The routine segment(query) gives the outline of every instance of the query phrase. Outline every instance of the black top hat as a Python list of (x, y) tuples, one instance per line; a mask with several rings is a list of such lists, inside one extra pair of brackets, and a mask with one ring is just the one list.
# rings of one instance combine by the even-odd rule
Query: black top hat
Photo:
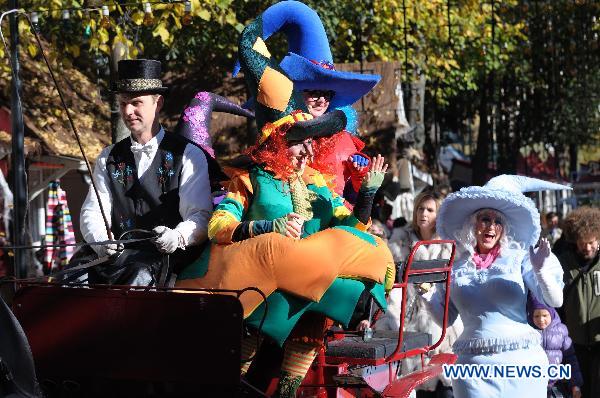
[(164, 87), (161, 80), (161, 62), (156, 60), (142, 59), (137, 59), (133, 60), (122, 60), (118, 62), (118, 80), (113, 85), (113, 91), (117, 93), (142, 93), (147, 94), (156, 93), (161, 94), (167, 92), (169, 87)]

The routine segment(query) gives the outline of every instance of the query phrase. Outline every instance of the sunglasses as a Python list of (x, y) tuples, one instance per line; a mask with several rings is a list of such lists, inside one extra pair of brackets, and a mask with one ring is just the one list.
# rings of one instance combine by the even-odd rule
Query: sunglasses
[(304, 92), (308, 98), (309, 99), (315, 101), (316, 101), (321, 98), (329, 102), (334, 95), (334, 91), (325, 90), (305, 90)]
[(486, 215), (484, 215), (477, 218), (477, 221), (482, 223), (486, 225), (492, 225), (492, 223), (498, 226), (502, 227), (503, 223), (501, 219), (499, 218), (494, 218), (490, 216)]

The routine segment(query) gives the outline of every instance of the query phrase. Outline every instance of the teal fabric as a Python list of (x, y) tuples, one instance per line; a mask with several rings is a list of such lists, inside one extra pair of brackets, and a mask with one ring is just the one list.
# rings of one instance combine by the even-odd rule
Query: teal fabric
[(334, 227), (336, 229), (340, 229), (352, 234), (357, 237), (369, 243), (374, 246), (377, 246), (377, 243), (373, 235), (370, 234), (352, 227), (347, 226), (343, 225), (338, 226)]
[[(283, 345), (287, 338), (302, 315), (309, 311), (323, 314), (346, 327), (350, 320), (360, 296), (365, 289), (369, 290), (377, 303), (381, 308), (386, 309), (386, 303), (384, 289), (382, 284), (343, 278), (337, 278), (318, 303), (305, 300), (281, 291), (276, 291), (267, 298), (268, 313), (261, 331), (275, 340), (279, 345)], [(263, 302), (246, 320), (247, 324), (252, 327), (258, 329), (265, 312), (265, 305)]]
[(284, 216), (293, 211), (289, 185), (288, 183), (274, 178), (272, 174), (258, 167), (251, 167), (249, 174), (250, 180), (253, 188), (253, 192), (251, 201), (248, 210), (242, 220), (273, 220)]
[(224, 198), (215, 209), (215, 211), (221, 210), (225, 210), (233, 215), (238, 221), (242, 220), (244, 210), (242, 204), (235, 200), (230, 198)]
[[(245, 220), (271, 220), (282, 217), (293, 211), (289, 183), (274, 178), (272, 174), (258, 167), (253, 167), (250, 171), (250, 178), (254, 191), (251, 203), (247, 213), (244, 217)], [(312, 201), (313, 214), (313, 218), (304, 223), (302, 237), (306, 237), (327, 228), (332, 222), (335, 203), (331, 191), (326, 187), (318, 187), (313, 184), (309, 184), (307, 188), (316, 194), (315, 200)]]

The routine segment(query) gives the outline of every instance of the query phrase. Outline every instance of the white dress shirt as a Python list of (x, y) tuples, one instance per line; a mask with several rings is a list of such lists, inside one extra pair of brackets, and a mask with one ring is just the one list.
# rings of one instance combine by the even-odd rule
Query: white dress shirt
[[(187, 144), (182, 157), (182, 169), (179, 190), (179, 212), (183, 220), (175, 228), (182, 236), (186, 246), (201, 244), (207, 237), (207, 225), (213, 209), (207, 162), (205, 155), (199, 148), (191, 144)], [(108, 238), (96, 196), (91, 185), (89, 191), (81, 210), (80, 226), (83, 237), (87, 242), (108, 240)], [(106, 169), (107, 158), (114, 144), (103, 149), (97, 160), (93, 173), (108, 222), (110, 228), (111, 224), (112, 197), (108, 184), (110, 178)], [(138, 175), (140, 181), (145, 177), (145, 173), (152, 162), (165, 133), (161, 126), (159, 133), (143, 146), (132, 139), (132, 147)]]

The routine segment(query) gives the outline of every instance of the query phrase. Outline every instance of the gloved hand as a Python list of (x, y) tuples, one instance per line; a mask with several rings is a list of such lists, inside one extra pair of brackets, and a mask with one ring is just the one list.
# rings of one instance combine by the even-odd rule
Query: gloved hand
[(370, 162), (370, 159), (365, 155), (360, 153), (356, 153), (356, 154), (351, 155), (349, 160), (353, 165), (355, 169), (360, 170), (360, 168), (368, 166)]
[(375, 191), (382, 185), (388, 166), (385, 162), (385, 158), (379, 154), (373, 158), (368, 172), (364, 178), (361, 185), (361, 190), (371, 191)]
[(273, 232), (276, 232), (288, 237), (299, 239), (302, 233), (302, 228), (304, 221), (302, 217), (295, 213), (286, 214), (288, 215), (273, 220)]
[(530, 261), (533, 267), (534, 271), (539, 272), (543, 265), (545, 260), (550, 256), (551, 250), (549, 241), (545, 238), (541, 238), (537, 251), (534, 251), (534, 248), (532, 247), (529, 248), (530, 257)]
[(118, 253), (119, 253), (124, 249), (123, 245), (119, 244), (109, 244), (107, 245), (92, 245), (93, 250), (94, 250), (100, 259), (100, 257), (109, 256), (114, 256)]
[(152, 231), (158, 235), (153, 241), (155, 245), (160, 252), (169, 254), (174, 252), (177, 248), (182, 247), (183, 249), (183, 238), (179, 232), (173, 229), (171, 229), (165, 226), (157, 226)]
[(546, 261), (551, 255), (550, 242), (546, 239), (541, 239), (537, 251), (534, 251), (533, 247), (529, 248), (530, 259), (537, 281), (542, 293), (545, 303), (553, 307), (561, 307), (563, 300), (563, 292), (562, 285), (556, 282), (552, 276), (552, 275), (545, 272), (544, 265)]
[(359, 190), (363, 180), (369, 169), (369, 165), (370, 161), (368, 157), (360, 153), (355, 153), (357, 154), (352, 155), (347, 159), (347, 163), (350, 176), (350, 180), (353, 188), (356, 193)]

